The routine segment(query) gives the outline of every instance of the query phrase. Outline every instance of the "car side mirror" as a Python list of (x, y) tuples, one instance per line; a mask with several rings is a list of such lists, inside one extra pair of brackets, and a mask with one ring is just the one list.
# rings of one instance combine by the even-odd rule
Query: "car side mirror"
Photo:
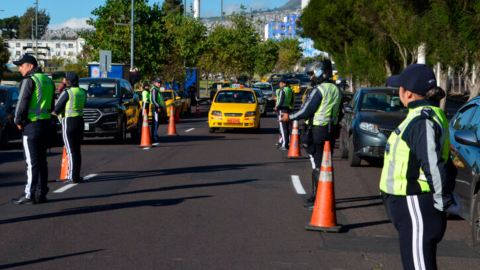
[(345, 113), (353, 113), (353, 107), (349, 105), (344, 105), (344, 109)]
[(134, 96), (134, 94), (132, 93), (125, 93), (122, 97), (122, 99), (132, 99)]
[(471, 130), (459, 130), (454, 133), (454, 137), (457, 142), (461, 144), (473, 146), (478, 147), (480, 147), (480, 142), (479, 142), (477, 137), (475, 131)]

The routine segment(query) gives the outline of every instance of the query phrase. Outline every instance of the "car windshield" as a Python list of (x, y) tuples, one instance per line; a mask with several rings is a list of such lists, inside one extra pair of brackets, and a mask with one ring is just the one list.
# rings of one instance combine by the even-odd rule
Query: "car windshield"
[(310, 78), (308, 77), (303, 77), (299, 80), (303, 83), (309, 83), (310, 82)]
[(298, 80), (288, 80), (288, 82), (292, 85), (297, 85), (301, 82)]
[(172, 99), (172, 97), (173, 93), (171, 92), (161, 92), (165, 101), (166, 100)]
[(255, 98), (253, 93), (248, 91), (237, 91), (234, 90), (230, 91), (220, 91), (216, 96), (215, 102), (218, 103), (255, 103)]
[(0, 90), (0, 107), (2, 107), (6, 106), (8, 94), (8, 92), (4, 90)]
[(79, 87), (83, 89), (87, 92), (87, 99), (96, 98), (114, 98), (118, 97), (118, 93), (117, 84), (114, 82), (79, 82)]
[(383, 111), (387, 112), (394, 111), (399, 111), (406, 112), (409, 110), (403, 106), (398, 95), (398, 92), (395, 92), (368, 92), (363, 95), (360, 106), (360, 111)]
[(211, 87), (212, 88), (217, 89), (218, 87), (218, 85), (222, 85), (222, 88), (226, 88), (230, 87), (230, 84), (228, 83), (213, 83)]
[(253, 90), (255, 93), (257, 97), (263, 97), (263, 94), (261, 90), (259, 89), (253, 89)]
[(256, 88), (258, 88), (262, 90), (262, 91), (266, 90), (270, 91), (272, 90), (271, 85), (267, 84), (254, 84), (253, 86)]

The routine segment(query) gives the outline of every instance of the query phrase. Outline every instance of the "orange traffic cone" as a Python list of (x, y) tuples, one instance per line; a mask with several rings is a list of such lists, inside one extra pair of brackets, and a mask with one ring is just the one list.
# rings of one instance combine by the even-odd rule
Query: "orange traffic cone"
[(198, 104), (197, 102), (196, 109), (196, 114), (199, 115), (201, 114), (199, 105)]
[(67, 180), (68, 168), (68, 156), (66, 152), (66, 148), (64, 146), (63, 151), (63, 155), (62, 159), (61, 168), (60, 178), (56, 180), (59, 182), (65, 181)]
[(322, 164), (314, 207), (311, 222), (305, 226), (306, 230), (313, 230), (329, 232), (338, 232), (341, 230), (341, 226), (337, 224), (336, 216), (333, 171), (331, 157), (331, 153), (330, 142), (325, 142)]
[(150, 133), (150, 129), (149, 127), (147, 110), (145, 109), (144, 108), (143, 114), (142, 133), (140, 148), (145, 147), (153, 147), (156, 145), (152, 145)]
[(298, 121), (294, 119), (293, 123), (292, 132), (290, 139), (290, 143), (289, 152), (287, 158), (292, 159), (296, 159), (305, 158), (301, 156), (301, 154), (299, 142), (299, 136)]
[(175, 122), (178, 123), (180, 122), (180, 110), (182, 109), (175, 109)]
[(177, 132), (176, 131), (175, 118), (174, 113), (175, 115), (174, 111), (173, 104), (171, 107), (169, 123), (168, 132), (167, 136), (178, 136)]

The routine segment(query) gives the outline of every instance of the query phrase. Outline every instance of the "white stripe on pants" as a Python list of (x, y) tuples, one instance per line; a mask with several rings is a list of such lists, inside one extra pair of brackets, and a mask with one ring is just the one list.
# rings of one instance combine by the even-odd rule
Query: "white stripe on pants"
[(407, 198), (407, 203), (412, 223), (412, 253), (415, 269), (423, 270), (426, 269), (425, 264), (423, 250), (423, 234), (424, 228), (423, 223), (423, 219), (417, 195), (408, 195)]
[(72, 156), (70, 144), (67, 135), (67, 117), (65, 117), (61, 120), (62, 126), (62, 130), (64, 142), (65, 147), (68, 159), (68, 167), (66, 179), (72, 179), (73, 175), (73, 158)]
[(30, 192), (33, 178), (32, 180), (32, 169), (31, 158), (29, 149), (27, 141), (28, 140), (28, 136), (23, 136), (23, 143), (25, 154), (27, 166), (27, 183), (25, 187), (25, 197), (29, 199), (30, 199), (31, 195), (31, 190)]

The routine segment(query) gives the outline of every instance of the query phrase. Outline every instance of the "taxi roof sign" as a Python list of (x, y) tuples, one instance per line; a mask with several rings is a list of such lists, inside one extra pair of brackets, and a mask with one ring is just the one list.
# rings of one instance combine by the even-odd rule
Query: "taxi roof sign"
[(231, 88), (242, 88), (244, 87), (240, 84), (233, 84), (232, 83)]

